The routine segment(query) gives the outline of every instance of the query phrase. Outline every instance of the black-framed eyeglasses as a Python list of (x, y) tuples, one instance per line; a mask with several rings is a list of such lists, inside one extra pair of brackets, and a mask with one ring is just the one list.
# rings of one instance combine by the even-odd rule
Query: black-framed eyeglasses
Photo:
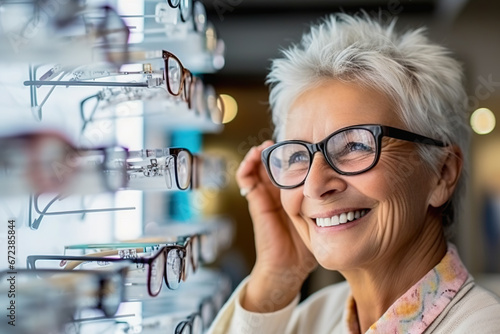
[(346, 127), (336, 131), (318, 143), (311, 143), (299, 140), (289, 140), (278, 143), (267, 148), (262, 152), (261, 159), (272, 182), (278, 187), (284, 189), (290, 189), (302, 185), (306, 179), (313, 161), (313, 157), (316, 152), (321, 152), (330, 166), (340, 175), (356, 175), (368, 171), (376, 165), (380, 157), (383, 136), (417, 143), (442, 147), (446, 145), (441, 141), (433, 139), (408, 131), (388, 126), (373, 124), (366, 124)]
[[(216, 305), (217, 301), (211, 296), (208, 296), (201, 299), (197, 311), (192, 313), (183, 320), (178, 323), (175, 328), (175, 334), (200, 334), (207, 330), (215, 318), (217, 312), (220, 308)], [(225, 296), (221, 297), (225, 299)]]
[(180, 12), (180, 15), (182, 22), (186, 22), (190, 19), (192, 14), (193, 0), (168, 0), (168, 4), (173, 8), (179, 8)]
[[(94, 263), (98, 265), (114, 263), (128, 263), (140, 264), (142, 269), (147, 264), (147, 286), (148, 292), (151, 297), (157, 296), (161, 291), (163, 279), (169, 289), (173, 290), (177, 289), (182, 279), (185, 268), (186, 251), (185, 247), (178, 245), (166, 245), (158, 250), (152, 256), (116, 258), (117, 257), (108, 257), (110, 252), (95, 253), (89, 256), (36, 255), (31, 255), (27, 257), (28, 268), (38, 269), (36, 264), (46, 260), (59, 261), (66, 264), (63, 269), (67, 271), (71, 270), (85, 263)], [(118, 249), (114, 254), (119, 254)]]
[(197, 312), (190, 315), (184, 320), (179, 323), (176, 327), (175, 330), (175, 334), (199, 334), (203, 333), (203, 321), (201, 315)]

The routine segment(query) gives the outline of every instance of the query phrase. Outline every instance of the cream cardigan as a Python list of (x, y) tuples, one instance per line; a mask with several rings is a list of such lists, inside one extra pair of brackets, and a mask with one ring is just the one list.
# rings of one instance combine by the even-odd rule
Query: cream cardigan
[[(333, 334), (350, 334), (345, 317), (346, 313), (346, 302), (351, 293), (347, 282), (338, 283), (323, 289), (312, 295), (302, 303), (298, 305), (299, 296), (286, 307), (276, 312), (266, 313), (254, 313), (244, 310), (239, 303), (240, 299), (244, 294), (248, 279), (245, 279), (238, 287), (224, 306), (208, 331), (211, 334), (268, 334), (291, 333), (304, 334), (320, 334), (324, 333)], [(476, 285), (473, 279), (470, 275), (446, 307), (423, 333), (434, 333), (495, 334), (500, 333), (500, 298), (492, 293)]]

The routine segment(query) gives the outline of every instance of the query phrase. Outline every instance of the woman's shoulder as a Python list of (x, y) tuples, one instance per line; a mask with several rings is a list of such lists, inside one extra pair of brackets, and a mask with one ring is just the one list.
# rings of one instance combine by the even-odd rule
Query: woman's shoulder
[(318, 304), (324, 305), (326, 303), (332, 303), (336, 304), (340, 302), (344, 304), (350, 294), (350, 288), (346, 280), (341, 282), (329, 285), (319, 290), (312, 294), (307, 298), (299, 305), (302, 307), (311, 307)]
[(468, 279), (464, 284), (461, 290), (458, 294), (455, 302), (452, 301), (452, 307), (450, 308), (450, 312), (455, 312), (467, 316), (476, 313), (487, 313), (488, 310), (496, 311), (496, 316), (500, 315), (500, 297), (488, 290), (477, 284), (473, 278), (470, 275)]
[(335, 328), (342, 325), (343, 318), (347, 300), (350, 295), (350, 289), (348, 283), (344, 281), (323, 288), (311, 295), (298, 305), (294, 313), (295, 333), (318, 333), (331, 332)]
[(476, 284), (473, 278), (469, 277), (460, 290), (440, 316), (433, 324), (431, 332), (444, 333), (464, 333), (468, 332), (475, 333), (498, 333), (500, 330), (500, 297), (488, 290)]

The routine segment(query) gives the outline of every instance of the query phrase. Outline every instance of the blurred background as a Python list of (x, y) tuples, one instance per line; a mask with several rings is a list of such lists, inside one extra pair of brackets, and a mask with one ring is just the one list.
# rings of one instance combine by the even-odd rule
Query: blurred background
[[(233, 121), (225, 125), (224, 129), (219, 135), (206, 135), (206, 147), (225, 151), (230, 158), (233, 173), (244, 154), (252, 147), (273, 136), (268, 103), (268, 89), (265, 84), (265, 78), (270, 66), (270, 60), (280, 56), (280, 50), (298, 41), (311, 23), (315, 23), (330, 13), (339, 11), (354, 13), (363, 10), (388, 22), (396, 19), (398, 28), (403, 29), (427, 27), (429, 38), (449, 48), (464, 65), (466, 72), (471, 124), (474, 130), (471, 147), (469, 192), (464, 209), (464, 214), (456, 225), (456, 233), (454, 239), (467, 266), (483, 283), (500, 294), (500, 128), (494, 122), (500, 118), (500, 2), (483, 0), (310, 0), (204, 0), (210, 17), (226, 44), (225, 65), (222, 70), (209, 77), (219, 90), (234, 97), (238, 105), (238, 113)], [(255, 259), (252, 228), (247, 211), (246, 201), (239, 196), (237, 187), (233, 179), (228, 190), (217, 197), (217, 209), (235, 218), (236, 224), (236, 237), (232, 253), (227, 257), (228, 267), (238, 262), (237, 268), (248, 274)], [(335, 273), (329, 273), (318, 270), (305, 287), (309, 292), (338, 279)]]

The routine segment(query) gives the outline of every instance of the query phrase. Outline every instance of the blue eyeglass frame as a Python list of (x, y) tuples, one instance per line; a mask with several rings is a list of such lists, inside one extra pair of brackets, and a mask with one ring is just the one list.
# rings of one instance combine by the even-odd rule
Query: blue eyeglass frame
[[(405, 130), (389, 126), (377, 124), (363, 124), (361, 125), (355, 125), (342, 128), (334, 132), (319, 142), (315, 143), (311, 143), (300, 140), (288, 140), (277, 143), (263, 150), (261, 155), (261, 159), (268, 175), (272, 183), (279, 188), (284, 189), (292, 189), (303, 185), (307, 177), (311, 166), (315, 152), (321, 152), (331, 168), (341, 175), (357, 175), (367, 171), (374, 167), (379, 161), (381, 150), (381, 144), (383, 136), (415, 143), (430, 145), (441, 147), (447, 146), (444, 142), (421, 135)], [(329, 157), (326, 150), (327, 142), (334, 136), (346, 131), (352, 130), (357, 129), (367, 130), (374, 136), (376, 147), (376, 155), (372, 164), (364, 169), (354, 172), (345, 172), (338, 169), (333, 163)], [(298, 144), (306, 147), (309, 153), (310, 164), (307, 172), (303, 180), (298, 185), (285, 186), (278, 184), (271, 174), (270, 159), (271, 154), (276, 148), (288, 144)]]

